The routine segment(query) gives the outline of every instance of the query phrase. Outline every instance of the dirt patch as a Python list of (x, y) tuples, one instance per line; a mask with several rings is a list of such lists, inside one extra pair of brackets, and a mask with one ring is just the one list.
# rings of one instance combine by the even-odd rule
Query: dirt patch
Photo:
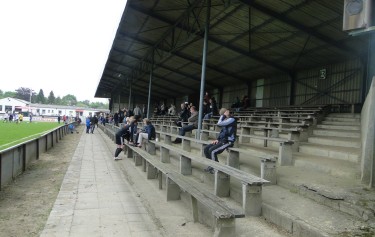
[(63, 179), (72, 157), (80, 139), (82, 133), (77, 134), (68, 134), (51, 149), (45, 153), (41, 154), (40, 159), (29, 166), (28, 169), (13, 182), (3, 188), (0, 192), (0, 237), (36, 236), (40, 235), (44, 227), (57, 196)]

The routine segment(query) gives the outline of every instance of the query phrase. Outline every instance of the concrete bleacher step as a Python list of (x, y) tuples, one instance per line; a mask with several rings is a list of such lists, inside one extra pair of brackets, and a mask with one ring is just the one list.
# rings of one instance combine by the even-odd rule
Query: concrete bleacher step
[(275, 185), (273, 186), (268, 186), (263, 188), (263, 198), (262, 215), (268, 220), (282, 227), (295, 236), (312, 236), (316, 237), (321, 236), (372, 236), (373, 233), (367, 233), (367, 229), (362, 227), (367, 226), (367, 224), (359, 218), (353, 216), (333, 209), (292, 192), (279, 186)]
[(314, 129), (313, 131), (313, 135), (319, 136), (323, 136), (340, 137), (345, 137), (360, 138), (360, 131), (353, 131), (334, 129)]
[(355, 131), (360, 131), (360, 126), (358, 125), (338, 125), (322, 124), (318, 124), (316, 127), (316, 128), (321, 129), (329, 129), (338, 130)]
[(359, 113), (331, 113), (326, 116), (327, 117), (332, 117), (347, 118), (360, 118), (361, 116), (361, 114)]
[(299, 153), (297, 153), (301, 156), (306, 154), (307, 155), (312, 155), (330, 158), (340, 160), (351, 161), (349, 162), (357, 163), (360, 157), (360, 152), (358, 148), (344, 147), (338, 146), (320, 145), (308, 143), (301, 143), (299, 147)]
[[(349, 215), (352, 213), (359, 212), (358, 209), (353, 209), (342, 207), (343, 211), (334, 209), (320, 203), (311, 198), (307, 198), (303, 195), (284, 187), (277, 185), (263, 186), (263, 194), (262, 217), (277, 226), (283, 229), (292, 235), (301, 237), (310, 236), (338, 236), (344, 232), (357, 233), (361, 232), (360, 228), (366, 225), (364, 220), (359, 215)], [(202, 167), (196, 168), (192, 171), (194, 176), (210, 187), (214, 183), (213, 175), (205, 173), (201, 173)], [(235, 199), (241, 198), (241, 187), (232, 187), (231, 194)], [(241, 167), (242, 170), (251, 171), (250, 167)], [(178, 164), (178, 160), (171, 163)]]
[(303, 168), (330, 175), (336, 177), (340, 177), (356, 179), (360, 179), (360, 174), (359, 165), (353, 162), (335, 159), (327, 159), (327, 157), (316, 156), (312, 155), (293, 153), (294, 162), (294, 166)]
[(372, 204), (375, 198), (375, 190), (369, 189), (360, 183), (358, 180), (350, 178), (336, 177), (316, 172), (312, 170), (294, 167), (287, 167), (285, 166), (278, 169), (278, 185), (302, 196), (341, 212), (354, 216), (364, 221), (371, 222), (375, 225), (375, 206)]
[(359, 148), (361, 147), (361, 142), (359, 138), (347, 138), (343, 137), (327, 136), (313, 136), (308, 138), (308, 143), (315, 144), (325, 145), (338, 146), (346, 147)]
[(360, 123), (358, 122), (352, 123), (354, 122), (340, 121), (330, 121), (324, 120), (320, 123), (323, 125), (329, 125), (344, 126), (360, 126)]
[(360, 122), (360, 118), (356, 118), (340, 117), (332, 117), (328, 116), (324, 118), (324, 121), (340, 122), (349, 122), (358, 123)]

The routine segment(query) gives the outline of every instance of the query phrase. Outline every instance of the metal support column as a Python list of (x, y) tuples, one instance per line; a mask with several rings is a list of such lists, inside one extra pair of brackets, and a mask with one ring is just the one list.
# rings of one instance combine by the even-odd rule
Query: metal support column
[(118, 99), (118, 103), (119, 111), (121, 110), (121, 96), (119, 91)]
[(296, 82), (295, 77), (296, 79), (295, 73), (292, 73), (288, 76), (290, 76), (290, 88), (289, 101), (289, 105), (294, 105), (295, 103), (295, 84)]
[(128, 108), (130, 111), (131, 107), (131, 103), (132, 91), (132, 81), (130, 81), (129, 90), (129, 99)]
[(152, 63), (150, 71), (149, 86), (148, 100), (147, 111), (147, 118), (150, 118), (150, 114), (151, 108), (150, 110), (151, 96), (152, 80), (153, 74), (154, 58), (154, 53), (152, 56)]
[(199, 139), (202, 126), (203, 105), (203, 100), (205, 88), (206, 67), (207, 55), (208, 41), (208, 37), (210, 20), (210, 16), (211, 0), (207, 0), (207, 5), (206, 20), (205, 24), (204, 43), (203, 52), (202, 65), (201, 82), (200, 93), (199, 112), (198, 125), (198, 129), (196, 134), (196, 138)]

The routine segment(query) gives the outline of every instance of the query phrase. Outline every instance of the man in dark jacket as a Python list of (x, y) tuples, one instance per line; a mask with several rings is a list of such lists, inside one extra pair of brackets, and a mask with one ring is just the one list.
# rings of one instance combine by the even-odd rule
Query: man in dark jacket
[(181, 104), (181, 110), (179, 114), (179, 118), (175, 123), (178, 127), (182, 127), (183, 126), (183, 122), (187, 122), (187, 121), (189, 117), (189, 111), (187, 107), (187, 102)]
[[(185, 133), (189, 131), (191, 131), (197, 128), (198, 126), (198, 112), (195, 107), (196, 106), (192, 106), (190, 109), (191, 116), (188, 119), (188, 125), (186, 125), (180, 128), (179, 133), (180, 136), (185, 136)], [(176, 138), (176, 140), (172, 142), (176, 144), (182, 142), (182, 139), (180, 138)]]
[[(221, 115), (217, 124), (221, 129), (219, 134), (217, 140), (215, 140), (210, 144), (205, 147), (204, 152), (206, 158), (218, 162), (217, 155), (221, 153), (226, 149), (233, 146), (236, 138), (236, 134), (237, 124), (236, 119), (232, 117), (228, 109), (223, 108), (219, 111)], [(205, 169), (205, 171), (214, 174), (214, 169), (210, 166)]]

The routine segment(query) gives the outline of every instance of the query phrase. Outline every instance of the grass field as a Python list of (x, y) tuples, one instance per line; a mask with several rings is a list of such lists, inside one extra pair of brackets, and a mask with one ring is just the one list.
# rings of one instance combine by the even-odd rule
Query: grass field
[(47, 131), (62, 125), (62, 124), (47, 122), (34, 122), (30, 123), (24, 122), (18, 124), (14, 123), (3, 123), (1, 120), (0, 125), (0, 151), (12, 146), (16, 145), (19, 143), (38, 137), (42, 135)]

